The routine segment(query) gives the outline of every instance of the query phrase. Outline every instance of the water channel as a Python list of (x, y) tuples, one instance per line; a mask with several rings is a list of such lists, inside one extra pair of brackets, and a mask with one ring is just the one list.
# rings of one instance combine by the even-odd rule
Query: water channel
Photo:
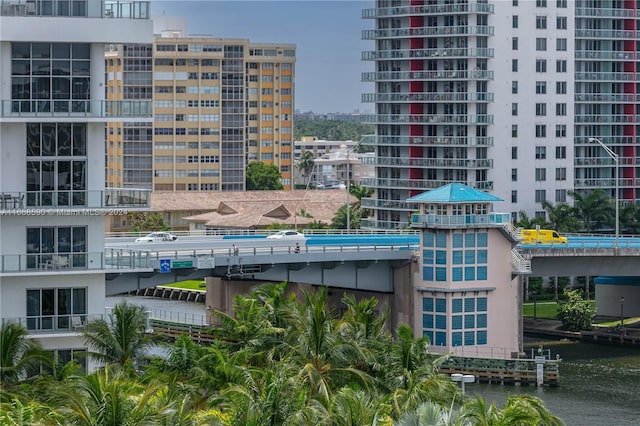
[[(507, 386), (492, 384), (467, 384), (466, 391), (468, 395), (480, 394), (486, 402), (495, 401), (501, 408), (509, 395), (530, 394), (541, 398), (553, 414), (563, 419), (568, 426), (640, 426), (640, 349), (561, 341), (557, 342), (548, 341), (543, 343), (546, 349), (550, 349), (553, 357), (557, 353), (562, 359), (560, 370), (561, 383), (559, 387)], [(204, 314), (204, 305), (141, 297), (127, 297), (127, 300), (144, 305), (152, 310), (169, 315), (179, 312), (188, 320), (197, 323)], [(122, 297), (110, 297), (107, 303), (116, 304)]]

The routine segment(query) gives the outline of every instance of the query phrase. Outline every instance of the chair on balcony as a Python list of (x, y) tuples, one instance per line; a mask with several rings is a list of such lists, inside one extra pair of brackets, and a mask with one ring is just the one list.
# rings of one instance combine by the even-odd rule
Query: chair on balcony
[(72, 328), (74, 331), (81, 330), (85, 328), (85, 325), (80, 316), (74, 316), (72, 317), (71, 318), (71, 324)]
[(69, 257), (65, 255), (52, 255), (51, 265), (53, 269), (68, 269), (70, 268), (69, 261)]

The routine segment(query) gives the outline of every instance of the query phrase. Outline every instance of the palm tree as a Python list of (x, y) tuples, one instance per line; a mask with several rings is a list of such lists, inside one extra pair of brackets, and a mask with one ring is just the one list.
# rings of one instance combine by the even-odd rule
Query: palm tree
[(28, 332), (26, 328), (14, 322), (4, 322), (0, 328), (0, 395), (9, 396), (6, 391), (11, 387), (28, 378), (38, 376), (41, 364), (48, 364), (52, 361), (43, 350), (41, 345), (37, 341), (27, 338)]
[(542, 400), (536, 397), (529, 395), (521, 395), (516, 397), (509, 397), (505, 404), (504, 408), (500, 409), (493, 403), (487, 405), (480, 395), (465, 402), (461, 410), (461, 417), (474, 425), (481, 426), (508, 425), (531, 425), (562, 426), (566, 423), (559, 418), (553, 415), (545, 406)]
[(575, 217), (575, 209), (566, 203), (561, 203), (555, 206), (553, 206), (549, 201), (543, 201), (542, 206), (547, 212), (549, 218), (549, 222), (552, 228), (560, 232), (579, 232), (581, 225), (579, 219)]
[(123, 301), (115, 305), (111, 314), (106, 318), (101, 318), (89, 321), (84, 332), (85, 343), (95, 351), (88, 353), (92, 358), (104, 364), (117, 363), (123, 366), (131, 362), (134, 367), (142, 359), (150, 348), (155, 345), (151, 335), (147, 331), (147, 315), (145, 307)]
[(130, 378), (117, 364), (113, 364), (88, 376), (79, 377), (73, 385), (60, 391), (58, 412), (65, 415), (70, 424), (81, 426), (141, 425), (152, 424), (157, 424), (156, 419), (161, 418), (161, 414), (168, 409), (157, 396), (163, 387), (149, 383), (145, 384)]
[(358, 201), (354, 205), (354, 210), (360, 213), (361, 217), (369, 217), (370, 212), (361, 208), (361, 201), (363, 198), (367, 198), (371, 196), (374, 192), (374, 188), (369, 188), (357, 185), (350, 185), (349, 192), (352, 195), (356, 197)]
[[(304, 177), (310, 178), (310, 175), (314, 168), (315, 164), (314, 155), (312, 151), (306, 150), (301, 155), (299, 159), (297, 164), (297, 168), (302, 172)], [(309, 180), (307, 180), (307, 185), (309, 184)]]
[(542, 228), (546, 228), (547, 226), (546, 218), (542, 217), (536, 217), (532, 219), (528, 217), (528, 215), (523, 211), (519, 211), (520, 220), (516, 224), (516, 226), (526, 229), (532, 229), (539, 225)]
[(571, 191), (568, 193), (575, 201), (574, 205), (577, 215), (583, 220), (583, 230), (590, 232), (601, 228), (602, 224), (610, 221), (613, 216), (612, 213), (611, 199), (606, 195), (604, 191), (600, 189), (596, 189), (585, 194), (575, 191)]
[(361, 365), (365, 355), (359, 347), (343, 339), (340, 335), (336, 322), (334, 308), (327, 302), (327, 288), (322, 288), (315, 292), (308, 292), (304, 291), (305, 301), (296, 311), (293, 321), (293, 329), (288, 335), (290, 339), (289, 344), (292, 362), (300, 368), (299, 375), (301, 382), (314, 398), (318, 400), (324, 407), (328, 407), (333, 389), (347, 383), (354, 382), (366, 388), (371, 385), (372, 379), (368, 374), (353, 366)]
[(31, 401), (26, 404), (15, 398), (11, 403), (4, 403), (0, 404), (0, 424), (4, 426), (23, 426), (28, 425), (32, 426), (57, 425), (61, 426), (66, 424), (64, 417), (59, 414), (54, 412), (49, 406), (35, 401)]

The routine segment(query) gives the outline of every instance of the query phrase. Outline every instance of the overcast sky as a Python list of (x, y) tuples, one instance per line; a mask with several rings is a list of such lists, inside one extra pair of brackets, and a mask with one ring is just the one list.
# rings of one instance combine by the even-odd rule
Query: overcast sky
[(373, 7), (373, 1), (308, 1), (304, 0), (286, 1), (268, 1), (264, 0), (244, 1), (237, 0), (217, 1), (164, 1), (152, 0), (152, 11), (154, 15), (166, 15), (187, 18), (189, 34), (205, 34), (222, 38), (247, 38), (256, 43), (291, 43), (296, 45), (297, 55), (295, 83), (295, 109), (302, 111), (312, 111), (320, 113), (335, 112), (345, 112), (373, 110), (373, 104), (360, 104), (361, 93), (373, 91), (373, 85), (361, 83), (361, 72), (373, 70), (373, 63), (361, 61), (361, 51), (374, 49), (374, 42), (361, 40), (362, 29), (373, 28), (373, 21), (361, 19), (362, 9)]

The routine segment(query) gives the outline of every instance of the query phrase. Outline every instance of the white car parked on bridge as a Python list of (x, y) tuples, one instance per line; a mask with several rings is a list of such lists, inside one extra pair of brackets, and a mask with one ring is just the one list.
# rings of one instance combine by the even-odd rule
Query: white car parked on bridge
[(135, 240), (135, 243), (150, 243), (159, 242), (174, 241), (178, 237), (168, 232), (153, 232), (146, 235), (147, 236), (140, 237)]

